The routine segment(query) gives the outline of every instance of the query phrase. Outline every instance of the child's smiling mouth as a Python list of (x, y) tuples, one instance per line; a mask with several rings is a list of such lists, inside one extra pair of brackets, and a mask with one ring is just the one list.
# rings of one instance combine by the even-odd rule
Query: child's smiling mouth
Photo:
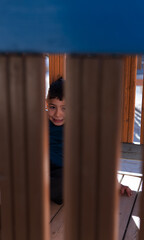
[(58, 123), (63, 121), (63, 119), (57, 119), (53, 118), (53, 121)]

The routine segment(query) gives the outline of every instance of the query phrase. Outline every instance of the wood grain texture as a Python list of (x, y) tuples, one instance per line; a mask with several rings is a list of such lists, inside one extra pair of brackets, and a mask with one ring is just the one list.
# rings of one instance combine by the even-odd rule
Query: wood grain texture
[(139, 71), (142, 67), (142, 55), (138, 55), (137, 58), (137, 69), (139, 69)]
[(131, 57), (130, 74), (130, 87), (129, 92), (130, 90), (129, 107), (129, 116), (128, 133), (128, 142), (133, 142), (134, 129), (134, 125), (135, 109), (135, 102), (136, 86), (136, 81), (137, 65), (137, 56), (133, 56)]
[(11, 154), (12, 162), (12, 174), (14, 202), (14, 224), (15, 240), (21, 239), (26, 240), (28, 237), (28, 227), (27, 223), (28, 223), (27, 188), (27, 162), (26, 139), (26, 134), (25, 136), (26, 129), (25, 120), (26, 116), (25, 99), (25, 82), (24, 75), (23, 56), (9, 56), (9, 73), (10, 83), (9, 81), (10, 94), (9, 98), (10, 102), (11, 120), (11, 126), (12, 150)]
[(44, 67), (45, 65), (43, 55), (36, 56), (22, 55), (9, 55), (5, 57), (0, 56), (0, 86), (1, 92), (0, 96), (1, 106), (1, 125), (1, 141), (0, 181), (2, 212), (2, 239), (10, 240), (27, 239), (48, 239), (49, 235), (49, 195), (48, 164), (48, 141), (47, 137), (48, 133), (46, 115), (44, 107)]
[(27, 156), (28, 170), (27, 174), (28, 182), (28, 197), (29, 225), (29, 240), (37, 239), (37, 240), (41, 239), (43, 240), (48, 239), (49, 235), (49, 192), (48, 169), (48, 146), (47, 135), (48, 131), (44, 100), (44, 82), (45, 76), (44, 65), (44, 59), (42, 55), (38, 56), (30, 56), (25, 58), (25, 67), (26, 89), (26, 105), (27, 113), (26, 117), (27, 131)]
[(8, 58), (1, 55), (0, 56), (0, 114), (0, 147), (0, 154), (1, 158), (0, 163), (0, 179), (1, 201), (1, 239), (4, 240), (14, 240), (14, 214), (13, 210), (14, 206), (13, 197), (13, 187), (12, 170), (11, 165), (12, 167), (12, 161), (11, 154), (12, 148), (11, 143), (12, 145), (11, 138), (11, 123), (10, 104), (10, 100), (9, 81), (10, 81), (9, 77), (8, 64), (9, 66), (8, 59)]
[(122, 142), (133, 142), (134, 126), (134, 122), (135, 104), (135, 100), (136, 82), (137, 62), (137, 57), (135, 56), (127, 56), (126, 58), (125, 56), (124, 70), (124, 74), (123, 89), (122, 110)]
[[(119, 151), (119, 137), (120, 101), (120, 91), (122, 77), (123, 65), (122, 59), (109, 57), (73, 56), (67, 56), (67, 84), (66, 88), (67, 116), (65, 142), (66, 147), (65, 152), (65, 221), (66, 225), (65, 230), (65, 238), (68, 239), (110, 239), (116, 239), (117, 235), (117, 219), (118, 215), (117, 210), (117, 185), (116, 176), (117, 162)], [(111, 192), (108, 191), (107, 185), (111, 187)], [(107, 226), (104, 232), (102, 226)], [(104, 200), (106, 196), (107, 201)]]
[(130, 58), (128, 55), (126, 58), (125, 56), (124, 65), (124, 75), (123, 79), (122, 94), (122, 128), (121, 139), (122, 137), (121, 141), (124, 142), (128, 142), (128, 118), (129, 102), (129, 92), (130, 76)]
[(65, 55), (63, 54), (64, 55), (60, 54), (50, 54), (49, 57), (49, 74), (50, 84), (54, 81), (58, 79), (58, 78), (62, 76), (65, 80), (66, 79), (65, 64), (66, 64), (65, 61)]
[[(110, 58), (102, 60), (101, 72), (101, 91), (100, 108), (101, 106), (100, 115), (100, 128), (99, 132), (100, 148), (100, 154), (98, 158), (99, 164), (99, 226), (99, 239), (117, 239), (117, 220), (118, 214), (117, 209), (118, 205), (117, 193), (116, 188), (117, 190), (116, 174), (119, 155), (120, 125), (120, 93), (122, 80), (123, 68), (123, 58)], [(107, 226), (106, 231), (103, 231), (103, 226)], [(111, 186), (111, 193), (107, 186)], [(107, 199), (105, 202), (105, 198)]]

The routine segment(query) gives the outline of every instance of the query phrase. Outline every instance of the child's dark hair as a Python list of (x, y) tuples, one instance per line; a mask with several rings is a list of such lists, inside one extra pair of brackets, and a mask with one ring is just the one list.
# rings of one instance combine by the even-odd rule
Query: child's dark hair
[(61, 101), (63, 100), (64, 96), (64, 81), (62, 77), (59, 78), (55, 81), (51, 83), (49, 90), (47, 99), (52, 99), (56, 98), (60, 100)]

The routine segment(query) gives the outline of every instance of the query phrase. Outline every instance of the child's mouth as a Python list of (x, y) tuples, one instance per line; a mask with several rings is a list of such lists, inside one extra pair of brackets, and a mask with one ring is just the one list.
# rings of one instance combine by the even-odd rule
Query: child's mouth
[(63, 119), (53, 119), (53, 121), (59, 123), (63, 121)]

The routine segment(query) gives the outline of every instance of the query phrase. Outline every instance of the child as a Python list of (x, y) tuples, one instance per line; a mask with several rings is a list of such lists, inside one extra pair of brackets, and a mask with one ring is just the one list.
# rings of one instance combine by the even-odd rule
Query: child
[(58, 204), (62, 204), (63, 200), (63, 134), (65, 119), (65, 109), (64, 88), (64, 81), (61, 77), (59, 79), (51, 84), (50, 87), (47, 100), (48, 114), (49, 120), (50, 142), (50, 192), (51, 200)]
[[(47, 100), (48, 112), (50, 131), (50, 188), (51, 200), (57, 203), (58, 204), (62, 204), (63, 200), (63, 131), (65, 120), (65, 110), (64, 87), (64, 81), (61, 77), (59, 79), (51, 84), (50, 87)], [(130, 188), (121, 184), (120, 187), (120, 192), (122, 195), (127, 194), (125, 195), (131, 196), (131, 192)]]

